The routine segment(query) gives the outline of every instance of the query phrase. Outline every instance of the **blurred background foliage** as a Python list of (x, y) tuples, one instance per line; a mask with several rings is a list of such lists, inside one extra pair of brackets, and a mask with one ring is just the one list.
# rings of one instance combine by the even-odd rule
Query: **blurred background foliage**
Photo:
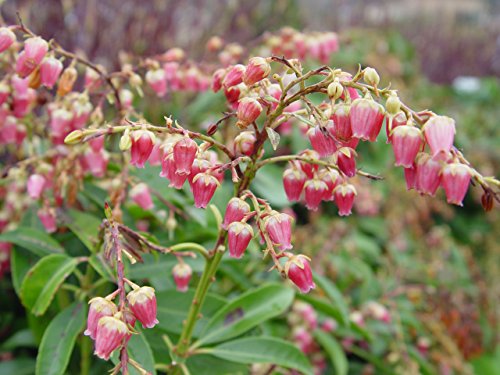
[[(77, 50), (113, 70), (122, 50), (145, 56), (160, 53), (173, 46), (182, 46), (193, 59), (204, 58), (207, 38), (216, 35), (251, 48), (263, 33), (276, 31), (285, 26), (311, 30), (334, 30), (340, 33), (341, 47), (329, 65), (354, 72), (358, 65), (376, 67), (384, 85), (391, 83), (403, 100), (417, 110), (426, 109), (453, 117), (457, 120), (457, 145), (485, 176), (500, 172), (500, 140), (498, 128), (500, 115), (500, 1), (460, 0), (424, 1), (370, 0), (266, 1), (194, 0), (190, 1), (76, 0), (2, 1), (1, 14), (6, 23), (16, 23), (16, 10), (29, 27), (46, 38), (55, 37), (66, 49)], [(312, 256), (315, 271), (331, 280), (342, 293), (349, 311), (359, 310), (366, 301), (377, 300), (390, 310), (394, 324), (388, 332), (382, 326), (370, 326), (366, 329), (377, 338), (368, 351), (348, 352), (351, 374), (384, 373), (385, 366), (395, 363), (410, 370), (419, 362), (421, 373), (497, 375), (500, 363), (498, 322), (500, 318), (500, 219), (498, 206), (488, 213), (482, 212), (479, 189), (471, 189), (462, 209), (447, 205), (441, 193), (434, 199), (406, 191), (402, 170), (391, 168), (394, 156), (384, 141), (362, 146), (360, 167), (386, 177), (384, 182), (358, 181), (360, 198), (352, 218), (338, 218), (333, 206), (325, 205), (319, 213), (308, 212), (300, 205), (293, 206), (298, 225), (295, 230), (295, 247)], [(199, 127), (218, 117), (223, 108), (220, 96), (208, 93), (194, 100), (187, 94), (174, 94), (163, 100), (142, 103), (149, 119), (161, 119), (164, 114), (173, 114), (189, 127)], [(187, 214), (197, 219), (184, 221), (174, 236), (175, 241), (209, 242), (216, 235), (211, 214), (190, 210), (185, 196), (167, 188), (153, 168), (136, 172), (139, 179), (146, 181), (166, 199), (187, 208)], [(246, 263), (227, 260), (221, 267), (222, 277), (214, 291), (230, 297), (266, 280), (278, 281), (277, 275), (265, 272), (255, 245)], [(257, 179), (254, 190), (278, 208), (288, 206), (281, 183), (282, 168), (267, 167)], [(12, 328), (13, 316), (0, 323), (1, 349), (16, 348), (13, 336), (28, 348), (39, 338), (22, 337), (24, 322)], [(148, 278), (154, 269), (171, 269), (175, 260), (151, 259), (150, 263), (131, 268), (131, 278)], [(82, 199), (87, 200), (89, 209), (103, 204), (105, 193), (90, 184)], [(308, 146), (296, 130), (284, 143), (295, 152)], [(411, 347), (421, 338), (430, 339), (430, 349), (426, 360)], [(321, 319), (330, 313), (322, 304), (322, 295), (303, 298), (317, 309)], [(126, 223), (132, 226), (145, 215), (135, 206), (124, 212)], [(160, 273), (150, 279), (159, 292), (173, 286)], [(170, 244), (171, 240), (166, 232), (153, 224), (151, 231), (161, 243)], [(220, 188), (214, 199), (221, 209), (226, 203), (225, 190)], [(286, 336), (286, 325), (266, 328)], [(30, 322), (31, 329), (43, 331), (44, 322)], [(1, 301), (2, 310), (14, 301), (12, 296)]]

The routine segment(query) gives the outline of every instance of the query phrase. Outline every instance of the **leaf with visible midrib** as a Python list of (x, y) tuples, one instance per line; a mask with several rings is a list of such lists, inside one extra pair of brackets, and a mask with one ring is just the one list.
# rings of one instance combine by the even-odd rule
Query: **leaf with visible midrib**
[(283, 340), (272, 337), (250, 337), (227, 342), (217, 346), (215, 348), (207, 350), (208, 353), (215, 356), (229, 361), (247, 364), (262, 363), (268, 363), (298, 370), (307, 375), (314, 373), (308, 360), (302, 352), (294, 345)]
[(64, 374), (70, 358), (77, 337), (83, 329), (85, 325), (86, 311), (86, 306), (82, 303), (74, 303), (58, 314), (50, 324), (44, 333), (37, 358), (36, 367), (36, 375), (60, 375)]
[(246, 332), (257, 325), (286, 311), (293, 301), (294, 291), (291, 289), (279, 284), (270, 284), (245, 293), (228, 304), (216, 313), (208, 323), (201, 335), (200, 344), (212, 343), (230, 339)]
[(43, 258), (29, 270), (22, 283), (20, 291), (21, 300), (25, 307), (29, 308), (34, 315), (41, 315), (45, 312), (58, 288), (75, 268), (78, 263), (77, 259), (61, 254), (52, 254)]
[(25, 227), (20, 227), (12, 231), (4, 233), (0, 235), (0, 242), (9, 242), (15, 245), (25, 248), (34, 254), (39, 256), (43, 256), (55, 253), (63, 253), (64, 251), (63, 247), (49, 235), (37, 229)]

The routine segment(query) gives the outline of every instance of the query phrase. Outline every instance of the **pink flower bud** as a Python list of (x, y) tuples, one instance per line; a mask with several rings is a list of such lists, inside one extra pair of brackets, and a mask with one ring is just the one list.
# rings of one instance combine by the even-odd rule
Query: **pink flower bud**
[(37, 215), (44, 227), (47, 233), (54, 233), (57, 229), (56, 218), (54, 209), (44, 207), (40, 209), (39, 209), (37, 213)]
[(155, 140), (155, 134), (147, 130), (136, 130), (131, 133), (131, 164), (139, 168), (143, 168), (151, 153), (154, 146)]
[(243, 128), (254, 122), (258, 118), (262, 111), (262, 106), (257, 100), (253, 98), (245, 97), (239, 101), (237, 115), (238, 119), (238, 123), (241, 128)]
[(391, 135), (392, 137), (392, 145), (395, 157), (395, 166), (402, 166), (408, 168), (412, 166), (416, 156), (422, 147), (423, 145), (423, 139), (421, 131), (417, 127), (406, 125), (402, 125), (394, 128)]
[(467, 192), (471, 177), (471, 169), (466, 165), (459, 163), (451, 163), (444, 166), (441, 172), (441, 184), (445, 191), (448, 203), (462, 206), (462, 202)]
[(96, 138), (94, 138), (88, 142), (89, 144), (89, 145), (94, 152), (99, 152), (103, 149), (105, 138), (104, 136), (100, 136)]
[(344, 184), (339, 185), (335, 188), (333, 192), (335, 200), (338, 207), (340, 216), (347, 216), (351, 214), (352, 207), (354, 202), (354, 199), (357, 194), (355, 187), (351, 184), (344, 183)]
[(89, 336), (95, 340), (97, 331), (98, 323), (101, 318), (107, 316), (112, 316), (118, 311), (114, 303), (104, 298), (100, 297), (95, 297), (89, 301), (90, 306), (89, 309), (87, 321), (87, 327), (83, 335)]
[(179, 263), (174, 266), (172, 271), (175, 284), (176, 284), (176, 289), (180, 292), (185, 292), (188, 290), (188, 286), (192, 275), (192, 271), (191, 267), (187, 264), (183, 262), (184, 263)]
[(254, 146), (256, 139), (254, 132), (250, 131), (244, 131), (239, 134), (234, 140), (234, 152), (237, 156), (242, 155), (250, 156), (254, 153)]
[(10, 94), (10, 90), (11, 92), (9, 85), (3, 81), (1, 81), (0, 84), (0, 106), (4, 104), (7, 100)]
[(40, 198), (45, 186), (46, 180), (42, 175), (38, 174), (32, 174), (29, 178), (27, 182), (27, 192), (31, 199), (35, 199), (35, 200)]
[(340, 140), (350, 140), (352, 137), (352, 131), (350, 114), (350, 106), (346, 104), (338, 104), (333, 107), (332, 112), (330, 118), (333, 122), (333, 126), (329, 127), (329, 131), (334, 137)]
[(252, 228), (249, 224), (240, 222), (232, 222), (228, 227), (228, 245), (229, 253), (230, 257), (238, 259), (242, 257), (244, 253), (247, 248), (249, 243), (252, 238), (254, 233)]
[(292, 219), (290, 215), (273, 211), (266, 217), (264, 221), (266, 230), (272, 242), (276, 245), (282, 250), (287, 250), (292, 249), (291, 240), (291, 223)]
[(144, 183), (138, 183), (134, 188), (130, 190), (130, 195), (134, 202), (138, 205), (145, 210), (151, 210), (154, 206), (148, 186)]
[(351, 107), (349, 115), (351, 120), (351, 125), (354, 137), (373, 142), (375, 141), (381, 129), (384, 118), (384, 108), (372, 99), (360, 98), (353, 101)]
[(220, 184), (216, 177), (208, 173), (200, 173), (195, 176), (193, 180), (192, 187), (193, 194), (195, 206), (198, 208), (206, 208), (206, 207), (213, 196), (217, 188)]
[(42, 61), (46, 54), (48, 50), (48, 44), (45, 40), (40, 37), (33, 37), (26, 40), (24, 44), (24, 51), (28, 60), (32, 60), (37, 67)]
[(35, 70), (36, 66), (33, 62), (32, 60), (28, 60), (24, 51), (22, 51), (18, 56), (16, 62), (16, 72), (21, 78), (25, 78), (27, 77)]
[(423, 127), (425, 138), (431, 150), (433, 156), (437, 154), (441, 151), (449, 152), (454, 142), (455, 128), (455, 121), (451, 118), (444, 116), (432, 116), (425, 124)]
[[(300, 161), (299, 163), (300, 167), (304, 173), (305, 173), (308, 178), (313, 178), (314, 176), (314, 172), (318, 170), (318, 165), (313, 164), (305, 161)], [(316, 151), (312, 150), (305, 150), (300, 153), (299, 156), (309, 159), (315, 160), (319, 160), (320, 156), (319, 155)]]
[(404, 113), (404, 112), (401, 111), (394, 116), (388, 116), (386, 120), (386, 127), (387, 143), (391, 143), (392, 141), (392, 134), (395, 128), (399, 126), (406, 125), (407, 125), (408, 121)]
[(161, 147), (161, 145), (159, 142), (155, 142), (154, 146), (150, 155), (148, 162), (151, 166), (156, 166), (161, 165), (163, 154)]
[(333, 169), (327, 169), (329, 170), (324, 170), (320, 175), (321, 180), (327, 185), (327, 190), (323, 199), (327, 201), (335, 200), (334, 199), (333, 190), (342, 182), (342, 178), (337, 170)]
[(211, 87), (214, 92), (218, 92), (222, 87), (222, 82), (226, 74), (226, 70), (221, 68), (215, 71), (212, 78), (212, 82)]
[(240, 64), (236, 64), (230, 68), (229, 69), (223, 81), (223, 86), (227, 88), (240, 84), (243, 80), (243, 76), (245, 72), (245, 66), (244, 66)]
[(131, 109), (134, 97), (132, 91), (131, 91), (127, 89), (121, 89), (119, 93), (120, 102), (121, 102), (123, 108), (126, 109)]
[(231, 86), (233, 87), (226, 88), (224, 89), (224, 93), (228, 102), (234, 106), (238, 107), (238, 102), (241, 92), (241, 88), (238, 86)]
[(130, 309), (135, 316), (142, 324), (146, 328), (152, 328), (158, 323), (157, 316), (157, 303), (155, 294), (155, 290), (151, 287), (146, 286), (135, 289), (128, 293), (127, 298), (129, 305)]
[(283, 183), (285, 192), (289, 201), (299, 201), (306, 181), (306, 175), (302, 171), (295, 168), (289, 168), (284, 171), (283, 178)]
[(338, 325), (336, 321), (332, 319), (328, 318), (321, 324), (321, 330), (328, 333), (335, 331), (337, 329)]
[(412, 166), (408, 168), (404, 168), (404, 175), (406, 183), (406, 186), (407, 190), (411, 190), (416, 188), (416, 167), (414, 163)]
[(315, 126), (314, 128), (310, 128), (307, 134), (310, 142), (313, 148), (319, 153), (320, 157), (325, 157), (333, 154), (336, 150), (336, 143), (332, 136), (325, 130), (324, 133), (320, 126)]
[(189, 176), (185, 174), (181, 175), (176, 173), (176, 164), (173, 155), (173, 151), (165, 155), (162, 161), (162, 170), (159, 176), (169, 179), (170, 183), (169, 186), (177, 189), (181, 189), (188, 177)]
[(84, 153), (82, 160), (82, 166), (94, 176), (94, 177), (101, 178), (105, 175), (107, 169), (109, 158), (106, 152), (103, 150), (96, 152), (90, 149)]
[(442, 166), (442, 162), (434, 158), (430, 155), (425, 153), (420, 153), (416, 159), (416, 182), (415, 186), (417, 190), (421, 193), (428, 194), (434, 196), (440, 184), (441, 177), (440, 173)]
[(92, 68), (88, 67), (87, 67), (85, 72), (84, 81), (84, 87), (91, 92), (95, 92), (102, 85), (103, 81), (100, 74)]
[(187, 137), (185, 137), (180, 140), (176, 142), (173, 148), (173, 156), (176, 167), (176, 174), (183, 175), (189, 175), (191, 172), (191, 168), (197, 152), (198, 150), (198, 146), (195, 141)]
[(0, 53), (5, 51), (6, 50), (13, 44), (16, 39), (15, 35), (9, 28), (5, 27), (1, 27), (0, 30)]
[(250, 205), (240, 198), (234, 197), (228, 202), (222, 226), (226, 230), (231, 223), (241, 221), (250, 211)]
[(338, 150), (336, 154), (337, 160), (337, 164), (340, 170), (348, 177), (352, 177), (356, 175), (356, 161), (355, 159), (357, 155), (355, 151), (351, 148), (343, 147)]
[(243, 82), (248, 86), (250, 86), (260, 81), (265, 78), (269, 75), (271, 71), (271, 67), (265, 58), (259, 57), (250, 58), (249, 62), (246, 68), (243, 78)]
[(288, 277), (299, 289), (303, 293), (308, 293), (310, 290), (315, 288), (315, 284), (313, 280), (311, 269), (309, 263), (309, 258), (303, 255), (298, 255), (290, 258), (287, 262), (285, 266), (285, 271)]
[(192, 181), (197, 174), (206, 172), (212, 165), (210, 161), (207, 160), (200, 157), (199, 157), (194, 160), (192, 165), (191, 168), (191, 172), (188, 177), (189, 183), (192, 184)]
[(53, 87), (57, 81), (63, 69), (63, 65), (61, 61), (53, 57), (49, 57), (44, 59), (40, 67), (40, 76), (41, 84), (49, 88)]
[(325, 182), (319, 179), (313, 179), (307, 181), (304, 188), (305, 196), (306, 207), (313, 211), (317, 210), (322, 200), (326, 197), (326, 193), (328, 192), (328, 188)]
[(53, 134), (58, 135), (66, 135), (71, 129), (71, 122), (73, 118), (73, 114), (65, 109), (59, 108), (60, 109), (53, 110), (50, 114), (50, 120), (49, 125), (51, 129)]
[(6, 117), (0, 131), (0, 139), (2, 144), (14, 144), (16, 140), (16, 136), (18, 120), (13, 116), (6, 116)]
[(119, 348), (122, 344), (123, 339), (129, 334), (129, 331), (126, 324), (121, 320), (115, 317), (109, 316), (104, 316), (99, 320), (97, 330), (95, 342), (95, 349), (94, 354), (100, 358), (108, 361), (113, 351)]
[(158, 69), (154, 70), (150, 70), (147, 72), (145, 77), (146, 81), (159, 97), (161, 97), (165, 95), (167, 91), (167, 83), (165, 71), (162, 69)]

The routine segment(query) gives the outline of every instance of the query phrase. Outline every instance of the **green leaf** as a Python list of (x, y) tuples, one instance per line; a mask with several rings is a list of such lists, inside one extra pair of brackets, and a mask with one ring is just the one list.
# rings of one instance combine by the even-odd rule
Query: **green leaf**
[(238, 336), (263, 322), (276, 316), (286, 311), (293, 301), (294, 293), (292, 289), (279, 284), (269, 284), (254, 290), (248, 291), (234, 300), (217, 312), (215, 316), (210, 320), (202, 334), (199, 344), (213, 343), (229, 339)]
[(55, 253), (63, 253), (64, 249), (59, 243), (46, 233), (37, 229), (25, 227), (20, 227), (12, 231), (4, 233), (0, 235), (0, 242), (9, 242), (27, 249), (36, 255), (43, 256)]
[(17, 247), (13, 247), (11, 253), (11, 257), (10, 262), (12, 283), (16, 292), (19, 297), (22, 282), (25, 276), (28, 272), (31, 267), (37, 262), (39, 258), (35, 255), (27, 250), (23, 248)]
[(32, 331), (27, 328), (17, 332), (6, 340), (0, 347), (2, 351), (12, 350), (21, 347), (37, 347)]
[(280, 140), (280, 135), (273, 129), (269, 127), (266, 127), (266, 131), (272, 146), (273, 150), (276, 150), (279, 144)]
[[(326, 300), (322, 298), (317, 298), (307, 294), (298, 294), (298, 299), (302, 300), (312, 305), (316, 309), (329, 316), (334, 318), (338, 323), (343, 324), (344, 323), (342, 314), (338, 308), (333, 307), (331, 303)], [(349, 327), (350, 323), (348, 322), (343, 325)]]
[(239, 375), (248, 374), (248, 366), (242, 364), (224, 360), (210, 355), (197, 355), (195, 356), (189, 357), (186, 364), (189, 370), (192, 375), (198, 374), (209, 375), (219, 375), (224, 374)]
[(41, 315), (45, 312), (53, 298), (58, 288), (75, 268), (78, 263), (77, 259), (61, 254), (52, 254), (43, 258), (29, 270), (21, 285), (20, 296), (24, 306), (30, 309), (34, 315)]
[(101, 224), (101, 220), (94, 216), (80, 211), (75, 210), (71, 210), (67, 213), (69, 217), (66, 218), (65, 223), (69, 228), (82, 242), (89, 250), (90, 252), (94, 252), (95, 244), (99, 231), (99, 227)]
[(335, 284), (325, 277), (320, 275), (315, 274), (314, 279), (320, 289), (324, 291), (326, 295), (334, 304), (333, 308), (339, 311), (335, 314), (340, 317), (339, 321), (344, 325), (349, 325), (349, 310), (347, 305), (341, 293), (338, 289)]
[(269, 201), (272, 206), (282, 207), (290, 205), (286, 197), (282, 182), (282, 178), (283, 168), (270, 164), (263, 167), (258, 171), (252, 184), (252, 190), (259, 196)]
[(347, 375), (349, 368), (348, 361), (342, 347), (333, 336), (330, 335), (325, 332), (318, 330), (314, 331), (314, 335), (317, 340), (326, 351), (335, 370), (335, 375)]
[[(157, 317), (159, 321), (158, 327), (171, 333), (178, 334), (182, 333), (183, 321), (186, 319), (188, 311), (194, 296), (194, 290), (189, 290), (184, 293), (173, 290), (167, 290), (156, 294), (157, 300)], [(208, 322), (209, 317), (213, 316), (215, 312), (219, 310), (227, 303), (226, 299), (220, 296), (209, 293), (206, 298), (201, 311), (203, 318), (199, 319), (194, 331), (194, 337), (198, 337), (200, 331)]]
[(96, 270), (98, 274), (104, 278), (109, 281), (114, 281), (114, 276), (113, 272), (109, 266), (102, 259), (102, 254), (94, 254), (89, 257), (89, 264)]
[(12, 360), (4, 361), (0, 362), (0, 375), (13, 375), (11, 374), (20, 375), (32, 375), (35, 370), (35, 361), (31, 358), (25, 358), (16, 358)]
[(308, 360), (305, 356), (297, 347), (290, 343), (283, 340), (271, 337), (250, 337), (227, 342), (217, 346), (209, 351), (212, 355), (220, 358), (239, 363), (249, 364), (260, 363), (268, 363), (298, 370), (307, 375), (314, 373)]
[[(154, 375), (156, 374), (155, 366), (155, 362), (152, 351), (151, 347), (146, 339), (144, 334), (138, 333), (140, 334), (132, 335), (127, 347), (129, 357), (131, 358), (141, 365), (143, 369)], [(119, 351), (115, 350), (112, 356), (112, 360), (115, 364), (119, 362)], [(141, 375), (133, 366), (129, 365), (128, 368), (130, 375)]]
[(85, 325), (86, 312), (87, 306), (81, 302), (72, 304), (58, 314), (52, 321), (44, 333), (37, 358), (36, 367), (36, 375), (60, 375), (64, 374), (69, 362), (72, 351), (77, 337), (83, 329)]

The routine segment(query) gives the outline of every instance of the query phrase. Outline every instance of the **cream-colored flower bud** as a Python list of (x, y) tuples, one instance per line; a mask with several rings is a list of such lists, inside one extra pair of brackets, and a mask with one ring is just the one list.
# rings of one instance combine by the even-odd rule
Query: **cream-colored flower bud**
[(119, 146), (120, 150), (125, 151), (130, 149), (132, 144), (132, 142), (129, 129), (126, 129), (124, 133), (120, 139)]
[(395, 92), (391, 92), (391, 94), (387, 100), (386, 103), (386, 108), (387, 112), (391, 115), (395, 115), (400, 111), (401, 105), (399, 98)]
[(333, 81), (335, 82), (330, 83), (327, 89), (328, 97), (329, 95), (330, 99), (335, 101), (336, 100), (342, 96), (343, 92), (343, 86), (337, 81)]
[(364, 78), (365, 82), (369, 84), (369, 85), (376, 86), (379, 84), (380, 80), (379, 74), (377, 72), (374, 68), (368, 67), (364, 69)]

